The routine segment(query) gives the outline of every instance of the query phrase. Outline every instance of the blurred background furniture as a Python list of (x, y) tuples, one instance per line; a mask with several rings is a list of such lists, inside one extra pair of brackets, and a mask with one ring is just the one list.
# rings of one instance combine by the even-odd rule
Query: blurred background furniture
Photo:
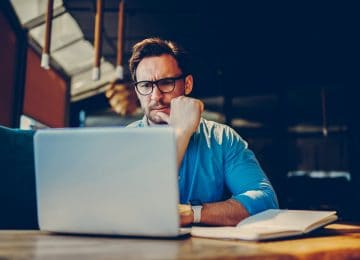
[(38, 229), (35, 184), (35, 179), (33, 143), (33, 138), (34, 132), (30, 130), (16, 130), (0, 126), (0, 212), (0, 229)]

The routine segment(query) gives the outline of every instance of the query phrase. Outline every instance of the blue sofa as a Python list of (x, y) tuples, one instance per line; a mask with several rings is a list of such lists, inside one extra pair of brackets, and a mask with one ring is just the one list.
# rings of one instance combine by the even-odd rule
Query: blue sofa
[(28, 130), (24, 130), (12, 129), (0, 126), (0, 229), (38, 229), (36, 201), (35, 178), (34, 163), (33, 140), (34, 131)]

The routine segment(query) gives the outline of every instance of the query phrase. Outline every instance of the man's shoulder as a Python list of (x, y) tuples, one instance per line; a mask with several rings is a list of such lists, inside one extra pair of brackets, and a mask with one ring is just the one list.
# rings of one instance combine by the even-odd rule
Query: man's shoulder
[(214, 140), (219, 143), (228, 143), (226, 142), (232, 143), (236, 142), (242, 145), (248, 146), (246, 142), (235, 129), (225, 124), (209, 120), (202, 118), (200, 124), (199, 131), (198, 133), (205, 138), (210, 140)]
[(233, 131), (233, 129), (229, 126), (225, 124), (218, 122), (214, 122), (216, 121), (209, 120), (202, 118), (200, 124), (200, 126), (204, 129), (208, 130), (225, 131)]

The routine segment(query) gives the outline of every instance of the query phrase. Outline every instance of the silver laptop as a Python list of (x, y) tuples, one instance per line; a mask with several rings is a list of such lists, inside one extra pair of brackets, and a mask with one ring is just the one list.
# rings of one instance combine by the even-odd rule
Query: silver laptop
[(89, 234), (164, 237), (172, 237), (182, 235), (190, 230), (179, 229), (178, 203), (179, 203), (177, 166), (176, 161), (176, 145), (173, 129), (166, 127), (153, 128), (91, 128), (38, 130), (34, 138), (35, 164), (38, 216), (40, 229), (44, 231)]

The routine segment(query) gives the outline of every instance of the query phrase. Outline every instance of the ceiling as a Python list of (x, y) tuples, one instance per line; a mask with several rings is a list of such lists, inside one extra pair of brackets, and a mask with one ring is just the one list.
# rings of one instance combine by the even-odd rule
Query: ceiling
[[(331, 113), (330, 123), (346, 122), (347, 98), (358, 86), (357, 75), (360, 70), (359, 40), (355, 32), (359, 31), (360, 19), (357, 3), (304, 2), (235, 1), (177, 0), (166, 1), (160, 0), (145, 1), (141, 0), (127, 0), (125, 4), (124, 61), (129, 60), (132, 45), (146, 37), (158, 36), (177, 41), (194, 55), (193, 64), (195, 79), (194, 95), (202, 98), (222, 95), (227, 98), (237, 96), (238, 100), (232, 100), (233, 117), (257, 118), (264, 122), (273, 120), (274, 113), (279, 113), (279, 99), (284, 98), (288, 112), (288, 122), (295, 124), (301, 117), (312, 123), (322, 121), (321, 87), (326, 89), (327, 113)], [(115, 65), (116, 53), (118, 0), (105, 1), (105, 18), (103, 46), (103, 54), (106, 60)], [(92, 42), (95, 7), (95, 1), (64, 0), (65, 7), (80, 25), (86, 39)]]
[[(359, 9), (356, 2), (293, 2), (243, 1), (167, 0), (126, 0), (125, 4), (124, 61), (129, 59), (132, 45), (143, 38), (156, 36), (177, 41), (193, 54), (193, 64), (195, 79), (194, 96), (202, 98), (223, 95), (225, 99), (233, 97), (259, 96), (259, 99), (254, 99), (232, 102), (241, 111), (248, 109), (250, 114), (259, 110), (264, 118), (268, 118), (266, 107), (270, 104), (267, 100), (275, 100), (260, 97), (268, 95), (285, 96), (289, 107), (293, 106), (290, 118), (302, 115), (317, 121), (321, 116), (321, 101), (320, 92), (322, 87), (326, 87), (331, 107), (346, 107), (346, 99), (358, 86), (358, 74), (360, 70), (359, 39), (358, 35), (360, 22)], [(95, 8), (96, 0), (55, 0), (54, 13), (54, 29), (52, 45), (52, 56), (72, 79), (72, 90), (73, 102), (102, 91), (101, 87), (114, 77), (114, 67), (116, 59), (118, 0), (104, 0), (104, 16), (102, 77), (100, 81), (91, 81), (91, 69), (93, 61), (93, 47)], [(44, 30), (43, 20), (46, 0), (29, 1), (12, 0), (16, 10), (26, 16), (22, 20), (23, 24), (30, 29), (30, 34), (41, 47)], [(333, 111), (335, 117), (341, 118), (344, 111)]]
[[(355, 32), (359, 30), (360, 20), (358, 13), (359, 9), (356, 4), (323, 2), (309, 3), (277, 3), (265, 1), (250, 2), (225, 0), (219, 2), (200, 0), (196, 1), (186, 0), (173, 0), (169, 1), (157, 0), (148, 1), (140, 0), (130, 0), (125, 2), (125, 61), (129, 58), (131, 47), (134, 43), (146, 37), (157, 36), (178, 41), (193, 53), (200, 75), (204, 72), (207, 77), (211, 74), (222, 74), (233, 81), (236, 75), (242, 80), (260, 79), (261, 81), (296, 80), (321, 80), (327, 82), (341, 81), (359, 68), (359, 52), (357, 47), (360, 42)], [(66, 8), (78, 23), (86, 39), (93, 42), (95, 1), (71, 0), (63, 0)], [(106, 59), (114, 63), (116, 55), (117, 27), (117, 0), (104, 1), (105, 5), (105, 17), (103, 53)]]

